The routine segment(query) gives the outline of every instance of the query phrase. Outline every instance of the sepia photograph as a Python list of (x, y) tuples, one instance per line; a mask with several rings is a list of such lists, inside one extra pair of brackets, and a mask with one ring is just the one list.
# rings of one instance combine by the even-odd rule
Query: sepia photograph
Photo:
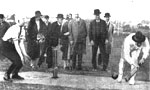
[(150, 0), (1, 0), (0, 17), (0, 90), (150, 90), (150, 19), (150, 12), (148, 11), (150, 7)]

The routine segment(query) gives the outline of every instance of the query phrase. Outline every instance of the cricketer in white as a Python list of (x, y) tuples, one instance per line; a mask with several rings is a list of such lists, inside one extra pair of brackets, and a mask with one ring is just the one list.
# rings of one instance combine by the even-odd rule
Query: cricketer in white
[[(24, 20), (20, 19), (22, 20), (18, 20), (20, 21), (15, 25), (11, 26), (7, 31), (2, 39), (4, 40), (2, 41), (6, 41), (10, 40), (10, 43), (12, 39), (13, 42), (11, 43), (14, 43), (16, 50), (20, 57), (23, 64), (25, 63), (25, 61), (30, 59), (30, 58), (26, 52), (25, 47), (24, 40), (25, 42), (25, 35), (24, 24), (25, 24)], [(23, 27), (22, 28), (22, 29), (19, 28)]]
[[(123, 46), (122, 44), (121, 57), (119, 64), (119, 75), (117, 79), (118, 82), (121, 82), (122, 81), (123, 73), (124, 63), (125, 61), (129, 63), (131, 66), (131, 70), (136, 67), (137, 69), (139, 66), (139, 64), (143, 64), (144, 62), (147, 58), (149, 54), (150, 47), (149, 43), (148, 38), (143, 35), (142, 32), (138, 31), (136, 33), (132, 33), (125, 38), (124, 41)], [(136, 72), (131, 78), (129, 81), (129, 84), (133, 85), (134, 83), (135, 85), (135, 80)], [(141, 56), (140, 60), (138, 60), (140, 55), (141, 54), (142, 54), (142, 58)]]

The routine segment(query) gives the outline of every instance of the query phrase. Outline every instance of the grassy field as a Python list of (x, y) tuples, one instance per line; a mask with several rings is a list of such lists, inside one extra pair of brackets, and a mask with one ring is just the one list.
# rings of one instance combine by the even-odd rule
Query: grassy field
[[(107, 77), (111, 76), (111, 73), (112, 72), (119, 72), (118, 71), (118, 65), (120, 57), (121, 47), (121, 46), (126, 35), (120, 34), (119, 36), (115, 34), (114, 37), (114, 43), (111, 56), (110, 57), (109, 65), (108, 69), (111, 71), (111, 72), (102, 72), (100, 69), (101, 67), (100, 65), (99, 68), (97, 72), (93, 72), (91, 71), (92, 67), (91, 60), (91, 46), (88, 46), (87, 44), (87, 53), (83, 58), (83, 64), (84, 70), (82, 71), (68, 71), (64, 70), (61, 68), (59, 69), (59, 73), (63, 73), (80, 75), (84, 75), (99, 76)], [(14, 88), (15, 86), (19, 86), (18, 89), (10, 89), (6, 88), (5, 90), (19, 90), (19, 88), (23, 88), (21, 90), (27, 90), (23, 87), (34, 88), (30, 90), (34, 90), (64, 90), (79, 90), (77, 89), (69, 88), (65, 87), (63, 88), (58, 86), (54, 87), (48, 86), (36, 85), (30, 85), (24, 84), (26, 85), (18, 84), (10, 84), (0, 83), (0, 90), (3, 90), (7, 85), (10, 88)], [(138, 80), (145, 81), (149, 81), (150, 79), (150, 74), (149, 76), (150, 70), (150, 60), (149, 62), (150, 57), (148, 57), (144, 64), (140, 69), (137, 75), (136, 79)], [(0, 65), (0, 69), (1, 71), (5, 71), (8, 67), (9, 64), (10, 66), (10, 62), (8, 60), (1, 56)], [(40, 69), (36, 69), (36, 71), (46, 72), (47, 70), (47, 68), (45, 64), (44, 63)], [(58, 62), (59, 66), (62, 66), (61, 53), (59, 52)], [(32, 68), (25, 66), (27, 67), (23, 67), (22, 71), (30, 71), (31, 69)], [(127, 65), (127, 68), (125, 68), (125, 75), (128, 71), (129, 73), (130, 68), (128, 64), (127, 63), (124, 65)], [(145, 33), (147, 37), (149, 34), (149, 33)], [(51, 89), (47, 89), (50, 88), (51, 87)], [(37, 88), (38, 86), (38, 89)]]

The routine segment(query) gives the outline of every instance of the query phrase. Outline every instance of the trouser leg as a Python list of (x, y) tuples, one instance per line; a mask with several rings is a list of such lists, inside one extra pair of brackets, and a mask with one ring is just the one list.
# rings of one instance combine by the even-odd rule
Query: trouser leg
[(84, 55), (80, 54), (78, 56), (78, 68), (82, 68), (82, 56)]
[(105, 57), (103, 69), (107, 69), (109, 62), (109, 54), (105, 54)]
[(62, 53), (62, 55), (63, 64), (64, 70), (68, 65), (67, 66), (68, 56), (68, 46), (69, 45), (66, 44), (62, 45), (61, 49)]
[[(135, 84), (135, 79), (136, 73), (130, 78), (129, 83), (130, 84)], [(132, 70), (136, 67), (134, 65), (131, 65), (131, 70)]]
[(99, 46), (101, 54), (101, 59), (103, 63), (103, 70), (107, 70), (106, 69), (108, 65), (107, 57), (108, 55), (106, 53), (105, 44), (104, 43), (100, 43)]
[(47, 55), (46, 62), (48, 64), (48, 68), (52, 68), (53, 66), (53, 58), (52, 47), (49, 47), (47, 51)]
[(10, 76), (10, 75), (16, 67), (16, 65), (14, 63), (12, 64), (11, 65), (6, 72), (6, 74), (9, 78)]
[(15, 63), (16, 67), (13, 72), (13, 75), (18, 75), (18, 73), (22, 67), (23, 65), (21, 61), (22, 60), (17, 60), (13, 63)]
[(122, 81), (123, 74), (124, 64), (124, 60), (125, 59), (121, 58), (119, 64), (119, 74), (117, 79), (119, 83), (120, 82)]
[(40, 57), (38, 63), (39, 68), (40, 66), (45, 60), (45, 56), (44, 56), (46, 52), (47, 46), (46, 48), (46, 43), (45, 42), (41, 44), (40, 49)]
[(12, 44), (8, 42), (3, 42), (3, 46), (4, 44), (3, 49), (2, 55), (8, 58), (12, 63), (12, 64), (8, 69), (6, 72), (6, 73), (8, 76), (12, 73), (14, 73), (18, 74), (19, 70), (21, 69), (23, 65), (22, 66), (22, 62), (19, 55), (16, 50), (14, 44)]
[(97, 65), (96, 60), (97, 53), (98, 45), (97, 46), (96, 44), (92, 46), (92, 64), (94, 69), (97, 69)]
[(72, 68), (75, 69), (76, 67), (76, 59), (77, 55), (74, 51), (72, 58), (73, 58), (72, 61)]
[(101, 56), (101, 52), (98, 56), (98, 65), (101, 65), (102, 61)]

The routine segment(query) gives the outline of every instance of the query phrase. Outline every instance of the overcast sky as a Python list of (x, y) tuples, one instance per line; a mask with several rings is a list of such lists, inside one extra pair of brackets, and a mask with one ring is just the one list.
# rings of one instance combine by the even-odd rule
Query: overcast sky
[(47, 14), (51, 17), (57, 17), (55, 16), (59, 13), (63, 13), (65, 16), (67, 13), (71, 13), (74, 15), (75, 13), (79, 13), (82, 19), (83, 18), (87, 18), (92, 19), (94, 18), (93, 13), (94, 13), (94, 9), (100, 9), (101, 13), (102, 11), (101, 18), (103, 18), (105, 13), (108, 12), (110, 13), (112, 17), (111, 18), (112, 20), (131, 21), (138, 21), (143, 19), (150, 20), (150, 11), (149, 13), (150, 5), (150, 0), (1, 0), (1, 4), (0, 13), (4, 13), (5, 15), (14, 13), (18, 16), (23, 17), (27, 16), (31, 17), (34, 16), (34, 12), (37, 10), (39, 10), (41, 11), (43, 15)]

